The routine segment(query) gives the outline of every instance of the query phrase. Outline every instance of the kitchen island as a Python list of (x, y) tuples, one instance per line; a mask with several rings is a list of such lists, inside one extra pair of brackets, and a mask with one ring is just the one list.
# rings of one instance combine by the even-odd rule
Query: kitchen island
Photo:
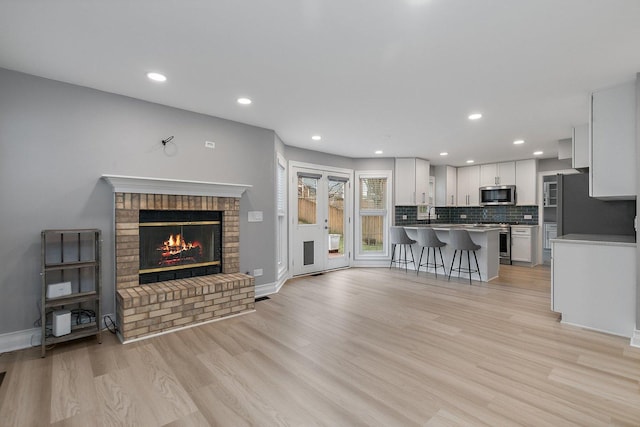
[[(450, 240), (449, 235), (449, 231), (453, 229), (466, 229), (470, 234), (472, 240), (482, 247), (476, 252), (482, 281), (490, 281), (498, 276), (499, 264), (499, 236), (500, 228), (492, 224), (432, 224), (430, 225), (424, 225), (404, 226), (407, 233), (410, 238), (416, 240), (418, 228), (429, 227), (433, 229), (438, 237), (443, 242), (448, 244), (442, 248), (442, 253), (446, 269), (448, 273), (454, 255), (454, 251), (449, 245)], [(418, 244), (414, 244), (412, 248), (415, 257), (416, 267), (422, 248)], [(466, 268), (467, 260), (465, 255), (462, 261), (462, 266)], [(471, 254), (471, 260), (472, 268), (475, 268), (475, 262)], [(473, 273), (472, 280), (478, 280), (477, 273)], [(431, 273), (435, 272), (431, 266), (427, 271)], [(422, 262), (426, 262), (426, 249)], [(468, 278), (468, 274), (463, 273), (461, 277)], [(436, 250), (438, 264), (440, 262), (439, 255)], [(458, 264), (458, 257), (456, 257), (455, 268)], [(438, 273), (442, 274), (442, 269), (438, 268)], [(427, 267), (421, 267), (423, 271)]]
[(551, 239), (552, 251), (551, 310), (562, 314), (562, 322), (630, 338), (634, 333), (636, 313), (636, 276), (635, 261), (636, 247), (635, 236), (578, 234), (570, 234)]

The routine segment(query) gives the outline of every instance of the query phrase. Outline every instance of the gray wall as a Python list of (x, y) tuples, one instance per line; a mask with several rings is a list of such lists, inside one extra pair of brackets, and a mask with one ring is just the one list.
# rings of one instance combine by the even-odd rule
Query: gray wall
[[(0, 217), (2, 224), (0, 231), (0, 258), (3, 262), (0, 271), (0, 334), (31, 328), (38, 315), (37, 303), (40, 297), (40, 230), (51, 228), (97, 227), (103, 230), (103, 251), (104, 313), (114, 313), (113, 198), (111, 187), (99, 178), (103, 174), (111, 174), (247, 184), (254, 185), (241, 198), (241, 272), (263, 267), (264, 276), (257, 278), (256, 284), (275, 282), (274, 249), (262, 242), (273, 242), (275, 218), (275, 166), (273, 161), (276, 142), (273, 131), (150, 103), (130, 98), (0, 69)], [(248, 210), (263, 210), (264, 222), (247, 223)], [(160, 140), (174, 134), (174, 144), (167, 152), (176, 149), (173, 156), (163, 152)], [(212, 150), (204, 147), (204, 140), (216, 141), (216, 148)]]
[(572, 163), (571, 159), (564, 159), (560, 160), (556, 158), (550, 158), (546, 159), (542, 159), (538, 160), (538, 167), (537, 172), (541, 172), (554, 171), (559, 170), (572, 169)]
[(353, 169), (353, 159), (336, 155), (329, 154), (317, 151), (303, 149), (301, 148), (289, 146), (285, 146), (284, 158), (288, 161), (295, 161), (324, 166), (329, 166), (347, 169)]

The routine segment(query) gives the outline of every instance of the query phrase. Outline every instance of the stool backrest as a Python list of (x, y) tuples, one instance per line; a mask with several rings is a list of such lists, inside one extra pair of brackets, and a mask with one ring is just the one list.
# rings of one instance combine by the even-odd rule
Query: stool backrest
[(469, 233), (467, 230), (453, 229), (449, 231), (450, 241), (450, 245), (453, 249), (458, 250), (476, 250), (480, 249), (480, 245), (475, 244), (471, 238)]
[(416, 239), (419, 245), (425, 247), (441, 247), (446, 245), (444, 242), (440, 241), (435, 232), (432, 228), (427, 227), (417, 228), (417, 234)]
[(409, 238), (404, 228), (399, 226), (391, 226), (390, 229), (390, 244), (411, 244), (416, 242)]

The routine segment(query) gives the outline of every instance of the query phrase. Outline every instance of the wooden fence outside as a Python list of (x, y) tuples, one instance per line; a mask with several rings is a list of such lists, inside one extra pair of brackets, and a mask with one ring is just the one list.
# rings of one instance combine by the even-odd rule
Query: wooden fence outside
[[(316, 217), (317, 206), (314, 200), (298, 199), (298, 219), (300, 223), (307, 224), (312, 224), (319, 220)], [(332, 234), (344, 234), (344, 209), (333, 206), (330, 206), (329, 211), (329, 232)]]
[[(383, 224), (384, 218), (381, 216), (364, 216), (361, 218), (362, 236), (362, 244), (369, 247), (382, 245), (383, 241)], [(300, 223), (310, 224), (317, 222), (316, 213), (317, 206), (315, 201), (302, 199), (298, 199), (298, 218)], [(333, 206), (329, 208), (329, 225), (330, 223), (329, 233), (334, 234), (343, 234), (344, 214), (344, 209)]]

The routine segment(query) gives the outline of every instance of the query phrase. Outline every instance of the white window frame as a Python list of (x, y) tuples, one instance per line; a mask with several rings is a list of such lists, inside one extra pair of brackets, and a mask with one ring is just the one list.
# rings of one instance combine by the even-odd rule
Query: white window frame
[[(389, 244), (389, 230), (392, 212), (393, 186), (392, 178), (393, 172), (390, 170), (374, 170), (370, 171), (356, 171), (354, 182), (355, 215), (354, 246), (355, 259), (364, 260), (387, 259), (390, 257)], [(360, 210), (360, 180), (363, 178), (386, 178), (386, 201), (384, 209), (373, 209)], [(383, 216), (383, 232), (385, 237), (383, 243), (383, 247), (381, 251), (373, 252), (362, 252), (362, 234), (361, 225), (363, 216)]]
[[(276, 268), (278, 280), (282, 279), (288, 272), (288, 224), (287, 209), (288, 205), (287, 200), (287, 181), (288, 173), (287, 160), (279, 153), (277, 153), (276, 164), (276, 249)], [(282, 171), (283, 175), (279, 176)]]

